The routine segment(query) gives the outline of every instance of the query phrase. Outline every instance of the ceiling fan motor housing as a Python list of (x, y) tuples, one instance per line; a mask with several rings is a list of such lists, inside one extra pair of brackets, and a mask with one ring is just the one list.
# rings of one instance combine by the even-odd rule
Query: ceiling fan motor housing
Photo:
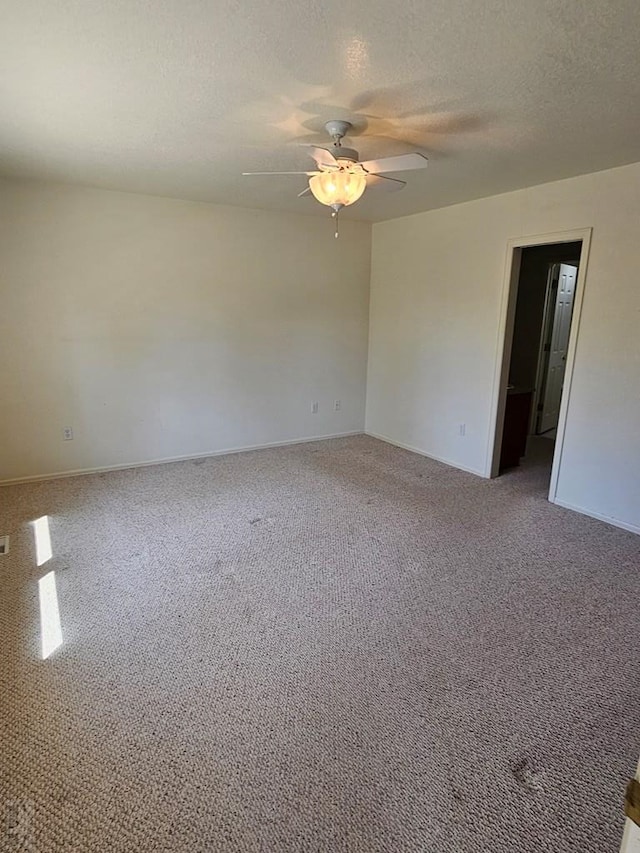
[(336, 150), (332, 152), (337, 160), (347, 160), (353, 163), (357, 163), (359, 159), (359, 155), (357, 151), (353, 149), (340, 146), (336, 146)]

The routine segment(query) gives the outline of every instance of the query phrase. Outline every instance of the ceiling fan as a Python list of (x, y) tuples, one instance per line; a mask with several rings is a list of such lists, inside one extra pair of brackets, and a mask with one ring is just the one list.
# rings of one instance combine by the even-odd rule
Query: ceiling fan
[(242, 175), (306, 175), (309, 179), (309, 185), (298, 197), (312, 196), (319, 202), (332, 208), (332, 215), (336, 221), (335, 237), (338, 237), (337, 215), (341, 209), (356, 202), (369, 187), (391, 191), (400, 190), (406, 185), (405, 181), (388, 177), (384, 173), (419, 169), (427, 167), (428, 159), (418, 152), (408, 154), (360, 162), (358, 152), (354, 149), (342, 146), (342, 140), (352, 127), (350, 122), (342, 120), (330, 120), (324, 126), (333, 141), (332, 149), (305, 144), (318, 169), (312, 171), (270, 172), (246, 172)]

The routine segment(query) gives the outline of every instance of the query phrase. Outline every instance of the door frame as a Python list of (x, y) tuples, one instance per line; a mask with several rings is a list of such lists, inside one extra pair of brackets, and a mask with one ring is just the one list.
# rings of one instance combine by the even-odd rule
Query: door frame
[(567, 358), (550, 482), (549, 501), (555, 502), (557, 490), (573, 376), (575, 355), (578, 337), (592, 233), (592, 227), (564, 231), (532, 235), (510, 239), (507, 244), (501, 302), (499, 327), (497, 340), (491, 408), (491, 420), (485, 467), (485, 476), (493, 478), (498, 476), (504, 421), (509, 370), (513, 338), (516, 305), (522, 256), (522, 250), (528, 247), (582, 241), (570, 331)]

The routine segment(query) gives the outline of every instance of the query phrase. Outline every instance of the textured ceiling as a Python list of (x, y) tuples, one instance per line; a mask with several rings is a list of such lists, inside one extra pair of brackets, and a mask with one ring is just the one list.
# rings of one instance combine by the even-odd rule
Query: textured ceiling
[(359, 133), (349, 141), (365, 159), (419, 150), (430, 158), (429, 169), (401, 175), (410, 184), (398, 194), (369, 191), (348, 213), (369, 221), (390, 218), (559, 178), (640, 160), (640, 5), (637, 0), (609, 3), (578, 0), (305, 0), (3, 0), (0, 33), (0, 173), (269, 209), (328, 214), (316, 201), (295, 197), (306, 186), (304, 177), (241, 177), (241, 171), (308, 168), (311, 162), (296, 142), (323, 142), (323, 122), (331, 118), (352, 119)]

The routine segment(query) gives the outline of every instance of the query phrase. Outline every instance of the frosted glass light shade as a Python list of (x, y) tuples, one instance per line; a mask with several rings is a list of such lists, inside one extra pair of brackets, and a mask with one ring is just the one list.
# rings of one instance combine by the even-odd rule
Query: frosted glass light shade
[(343, 206), (351, 205), (361, 197), (366, 187), (366, 177), (362, 174), (353, 174), (346, 171), (337, 171), (333, 172), (326, 172), (313, 176), (309, 180), (309, 186), (312, 193), (317, 200), (323, 204), (330, 206), (336, 205)]

